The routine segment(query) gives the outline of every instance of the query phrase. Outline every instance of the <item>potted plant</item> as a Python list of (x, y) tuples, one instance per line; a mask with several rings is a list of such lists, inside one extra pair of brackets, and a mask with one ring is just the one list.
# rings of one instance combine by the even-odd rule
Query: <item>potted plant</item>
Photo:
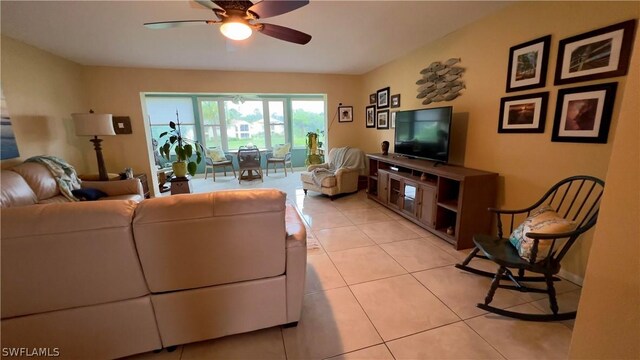
[[(171, 160), (171, 149), (173, 148), (176, 158), (172, 165), (173, 170), (176, 177), (185, 177), (188, 172), (192, 177), (196, 173), (198, 164), (202, 161), (202, 155), (200, 148), (195, 140), (183, 138), (182, 135), (178, 113), (176, 111), (176, 122), (170, 121), (169, 124), (170, 130), (160, 134), (159, 139), (169, 136), (165, 141), (164, 145), (159, 148), (160, 154), (168, 160)], [(195, 161), (191, 160), (195, 153)], [(197, 146), (194, 152), (194, 145)]]
[(308, 132), (306, 137), (307, 153), (306, 165), (315, 164), (320, 164), (323, 162), (322, 155), (320, 150), (323, 144), (320, 140), (320, 135), (324, 135), (324, 131), (315, 130), (317, 132)]

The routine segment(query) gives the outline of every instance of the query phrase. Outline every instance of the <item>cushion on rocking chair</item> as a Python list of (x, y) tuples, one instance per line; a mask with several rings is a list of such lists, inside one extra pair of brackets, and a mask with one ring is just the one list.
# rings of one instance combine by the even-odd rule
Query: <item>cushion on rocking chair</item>
[[(567, 232), (572, 231), (576, 229), (576, 223), (565, 219), (560, 216), (549, 206), (544, 206), (532, 212), (528, 218), (514, 230), (509, 239), (512, 245), (516, 247), (520, 256), (524, 259), (531, 261), (531, 254), (534, 244), (534, 239), (527, 237), (526, 234), (530, 232), (548, 234)], [(551, 246), (552, 240), (539, 240), (537, 254), (535, 260), (538, 262), (544, 260), (549, 254)]]

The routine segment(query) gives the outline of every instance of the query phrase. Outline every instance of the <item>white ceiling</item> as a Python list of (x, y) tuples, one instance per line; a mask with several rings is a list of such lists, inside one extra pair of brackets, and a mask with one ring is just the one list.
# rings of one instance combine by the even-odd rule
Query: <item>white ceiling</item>
[(1, 33), (5, 35), (84, 65), (193, 69), (351, 74), (362, 74), (458, 29), (505, 6), (506, 2), (410, 1), (341, 1), (311, 0), (310, 4), (292, 12), (262, 21), (296, 29), (314, 36), (308, 45), (298, 45), (257, 34), (242, 42), (227, 40), (219, 31), (219, 25), (206, 25), (160, 30), (145, 29), (142, 23), (171, 20), (216, 19), (212, 11), (190, 1), (13, 1), (1, 0)]

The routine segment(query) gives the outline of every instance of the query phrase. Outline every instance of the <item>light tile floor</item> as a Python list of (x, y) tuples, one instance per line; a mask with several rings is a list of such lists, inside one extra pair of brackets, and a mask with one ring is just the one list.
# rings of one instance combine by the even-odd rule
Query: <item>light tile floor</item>
[[(295, 204), (308, 224), (309, 238), (317, 243), (317, 247), (308, 252), (307, 278), (302, 318), (297, 327), (284, 329), (277, 327), (182, 346), (172, 353), (142, 354), (131, 358), (161, 360), (198, 359), (521, 359), (567, 359), (574, 321), (541, 323), (520, 321), (486, 313), (475, 306), (485, 295), (491, 280), (458, 270), (452, 266), (466, 257), (468, 251), (456, 251), (451, 246), (428, 232), (368, 199), (363, 191), (332, 201), (311, 191), (305, 198), (301, 188), (298, 168), (294, 174), (273, 174), (261, 181), (239, 183), (232, 177), (218, 176), (216, 182), (199, 178), (193, 180), (194, 192), (205, 192), (225, 189), (273, 187), (285, 191), (289, 202)], [(545, 294), (526, 294), (499, 289), (494, 299), (494, 305), (514, 310), (535, 313), (550, 312)], [(557, 287), (560, 311), (576, 310), (580, 295), (580, 287), (563, 280)], [(496, 265), (479, 259), (475, 265), (492, 271)]]

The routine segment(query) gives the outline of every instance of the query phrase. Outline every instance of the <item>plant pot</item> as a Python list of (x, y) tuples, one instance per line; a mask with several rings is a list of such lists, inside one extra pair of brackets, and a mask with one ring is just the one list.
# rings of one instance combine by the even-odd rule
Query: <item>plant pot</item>
[(187, 162), (175, 162), (172, 164), (172, 168), (176, 177), (186, 177), (187, 171)]

